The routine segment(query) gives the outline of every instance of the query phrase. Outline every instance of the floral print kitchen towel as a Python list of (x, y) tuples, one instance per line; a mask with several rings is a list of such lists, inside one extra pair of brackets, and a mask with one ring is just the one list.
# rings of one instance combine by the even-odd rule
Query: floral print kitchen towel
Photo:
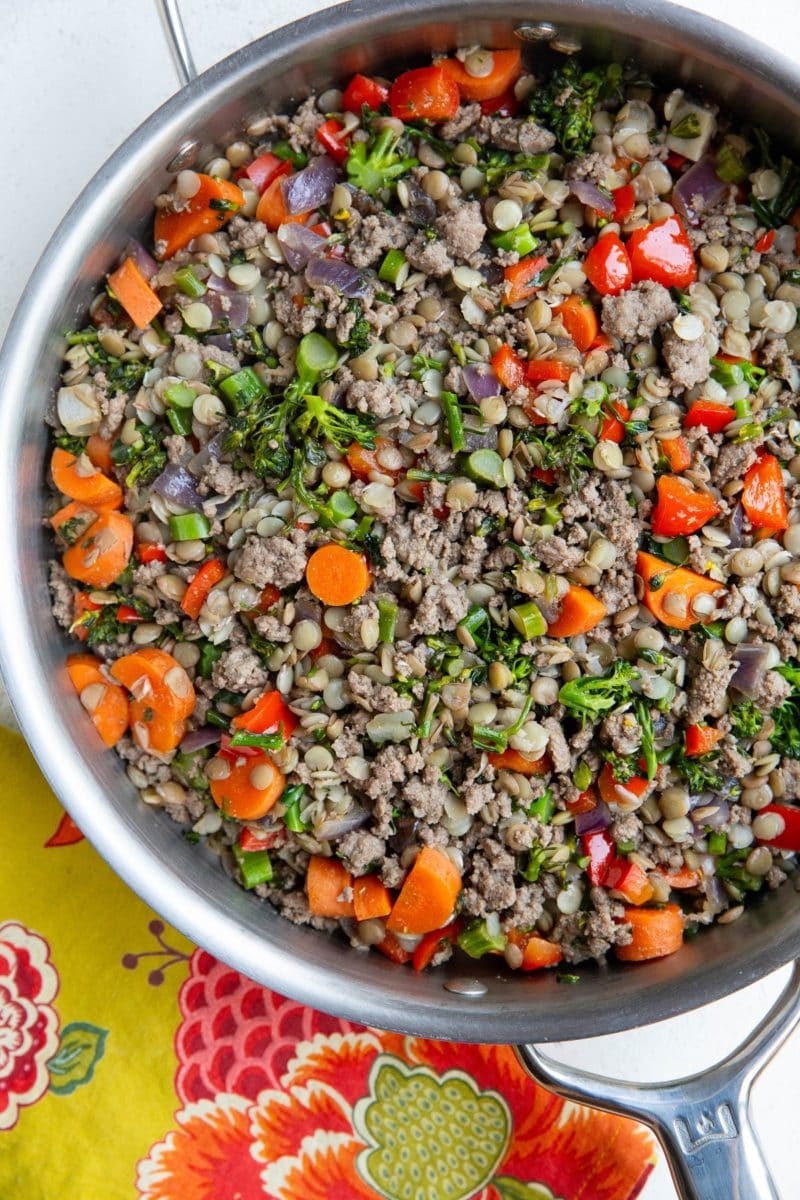
[(509, 1047), (456, 1045), (381, 1032), (315, 1012), (253, 983), (189, 942), (153, 914), (107, 867), (60, 808), (18, 736), (0, 729), (0, 847), (0, 1195), (6, 1200), (502, 1200), (631, 1200), (642, 1191), (657, 1154), (651, 1135), (634, 1123), (567, 1104), (530, 1081)]

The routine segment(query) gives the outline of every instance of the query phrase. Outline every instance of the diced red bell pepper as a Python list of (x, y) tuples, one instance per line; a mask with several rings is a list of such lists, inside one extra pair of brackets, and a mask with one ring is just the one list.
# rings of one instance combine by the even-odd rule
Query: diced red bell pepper
[(391, 932), (387, 932), (383, 940), (374, 947), (393, 962), (401, 965), (407, 963), (412, 959), (413, 955), (411, 951), (405, 949), (398, 940), (395, 934)]
[(537, 359), (530, 361), (527, 365), (526, 377), (528, 382), (535, 385), (547, 381), (554, 380), (567, 383), (574, 368), (568, 364), (556, 359)]
[(550, 488), (555, 484), (556, 480), (555, 470), (552, 468), (547, 468), (535, 467), (531, 473), (533, 478), (541, 482)]
[(630, 903), (638, 906), (646, 903), (654, 896), (654, 890), (644, 871), (638, 864), (618, 857), (611, 864), (606, 874), (604, 885), (607, 889), (618, 892)]
[(239, 847), (244, 852), (249, 853), (272, 848), (285, 843), (287, 835), (284, 829), (273, 830), (262, 835), (258, 835), (248, 828), (242, 828), (239, 839)]
[(776, 457), (771, 454), (765, 453), (760, 455), (757, 461), (745, 474), (744, 487), (741, 496), (741, 502), (753, 528), (767, 527), (774, 531), (788, 529), (788, 510), (781, 466)]
[(603, 767), (598, 778), (598, 786), (601, 797), (606, 804), (617, 804), (624, 798), (619, 789), (626, 791), (638, 797), (642, 795), (648, 785), (648, 780), (641, 776), (633, 776), (624, 782), (618, 781), (615, 777), (610, 763), (606, 762)]
[(757, 253), (766, 253), (772, 246), (775, 240), (775, 230), (771, 229), (760, 237), (755, 243), (754, 248)]
[(76, 624), (85, 613), (100, 611), (102, 606), (92, 601), (87, 593), (79, 591), (75, 594), (74, 602), (73, 623), (74, 627), (71, 631), (73, 636), (82, 641), (86, 640), (88, 633), (85, 625)]
[(724, 732), (712, 726), (707, 726), (694, 724), (687, 727), (685, 735), (685, 752), (687, 756), (703, 755), (711, 751), (724, 736)]
[(525, 384), (527, 363), (508, 345), (502, 345), (491, 358), (491, 366), (504, 388), (511, 391)]
[(323, 635), (320, 645), (308, 652), (312, 662), (316, 662), (318, 659), (331, 654), (335, 655), (339, 652), (336, 642), (331, 638)]
[(482, 115), (492, 115), (511, 118), (515, 117), (520, 111), (520, 103), (514, 93), (513, 89), (510, 89), (500, 96), (480, 101)]
[(691, 465), (691, 451), (687, 441), (682, 435), (676, 438), (662, 439), (659, 444), (661, 450), (673, 473), (680, 473)]
[(684, 419), (684, 428), (690, 428), (704, 426), (710, 434), (721, 432), (735, 418), (735, 411), (732, 407), (719, 402), (703, 399), (698, 399), (692, 403)]
[(225, 577), (226, 567), (220, 559), (212, 558), (203, 563), (191, 581), (181, 601), (181, 609), (193, 620), (197, 620), (208, 596), (213, 587)]
[(616, 846), (610, 834), (604, 829), (593, 833), (582, 835), (581, 840), (584, 856), (588, 857), (589, 861), (586, 868), (588, 878), (593, 886), (601, 886), (604, 882), (607, 871), (616, 855)]
[(612, 231), (599, 238), (589, 252), (583, 264), (584, 271), (591, 285), (602, 295), (616, 295), (630, 287), (633, 279), (632, 267), (628, 251), (617, 234)]
[(636, 203), (635, 190), (632, 184), (628, 183), (612, 191), (612, 195), (614, 202), (614, 212), (613, 217), (614, 221), (619, 223), (623, 222), (632, 214)]
[(344, 91), (342, 99), (342, 111), (355, 113), (360, 116), (364, 105), (373, 110), (378, 110), (383, 105), (387, 103), (389, 98), (389, 89), (375, 80), (361, 74), (355, 74)]
[(440, 929), (433, 931), (423, 936), (413, 953), (412, 964), (415, 971), (425, 970), (442, 947), (448, 943), (455, 944), (461, 929), (461, 921), (457, 919)]
[(138, 544), (136, 553), (141, 563), (146, 564), (156, 561), (161, 562), (166, 562), (167, 558), (165, 546), (154, 543), (147, 543), (143, 542)]
[(601, 350), (607, 351), (613, 348), (613, 344), (611, 339), (605, 332), (601, 331), (594, 340), (589, 348), (590, 351)]
[(616, 402), (610, 405), (612, 414), (603, 414), (598, 435), (599, 440), (611, 441), (618, 444), (622, 442), (625, 431), (623, 422), (630, 420), (630, 410), (621, 402)]
[(658, 535), (671, 537), (691, 535), (720, 512), (720, 506), (711, 494), (696, 490), (678, 476), (662, 475), (657, 482), (657, 502), (650, 517), (652, 532)]
[(406, 121), (421, 120), (441, 121), (453, 119), (458, 112), (460, 97), (458, 86), (445, 69), (439, 65), (414, 69), (403, 73), (397, 77), (391, 87), (389, 95), (389, 105), (393, 117)]
[(270, 584), (266, 584), (262, 590), (258, 606), (260, 612), (266, 614), (280, 600), (281, 596), (280, 589)]
[(673, 171), (681, 171), (688, 162), (688, 158), (675, 150), (669, 152), (665, 161), (668, 168)]
[(378, 456), (381, 451), (396, 448), (395, 443), (386, 438), (377, 438), (373, 449), (369, 449), (355, 442), (350, 445), (346, 453), (347, 463), (352, 473), (360, 480), (369, 481), (372, 472), (388, 475), (396, 479), (404, 473), (405, 467), (388, 468), (378, 461)]
[(627, 247), (634, 283), (652, 279), (666, 287), (686, 288), (697, 279), (697, 269), (693, 251), (685, 229), (679, 217), (674, 214), (635, 231), (629, 237)]
[(254, 185), (260, 196), (275, 179), (292, 172), (292, 165), (290, 161), (281, 159), (271, 153), (266, 153), (256, 158), (244, 168), (243, 172)]
[(133, 607), (126, 605), (121, 605), (117, 607), (116, 616), (117, 621), (124, 624), (138, 622), (144, 619)]
[(514, 305), (530, 299), (534, 295), (538, 285), (537, 281), (538, 277), (548, 264), (546, 256), (537, 255), (524, 258), (504, 269), (505, 286), (504, 303), (508, 305)]
[(512, 930), (508, 935), (508, 942), (519, 947), (523, 954), (523, 959), (519, 969), (526, 971), (531, 971), (553, 966), (562, 961), (563, 956), (560, 946), (532, 932)]
[(235, 717), (231, 723), (233, 728), (256, 734), (266, 733), (276, 731), (281, 725), (285, 739), (289, 738), (298, 725), (298, 719), (286, 704), (280, 692), (276, 690), (270, 690), (263, 693), (253, 708)]
[(575, 799), (566, 801), (566, 806), (569, 812), (573, 815), (585, 814), (592, 811), (597, 807), (598, 799), (594, 788), (591, 787), (580, 793)]
[(774, 814), (780, 817), (784, 823), (784, 830), (772, 839), (757, 838), (757, 843), (788, 851), (800, 851), (800, 808), (778, 804), (765, 806), (757, 815)]
[(323, 123), (316, 131), (316, 139), (321, 144), (332, 159), (339, 164), (343, 163), (347, 160), (350, 151), (347, 139), (350, 135), (346, 133), (343, 124), (332, 118)]

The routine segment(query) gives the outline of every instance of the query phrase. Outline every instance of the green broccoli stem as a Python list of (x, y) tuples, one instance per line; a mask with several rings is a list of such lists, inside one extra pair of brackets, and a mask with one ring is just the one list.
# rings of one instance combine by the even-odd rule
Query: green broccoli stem
[(452, 450), (457, 453), (466, 449), (466, 441), (461, 413), (457, 397), (454, 393), (444, 390), (441, 394), (442, 408), (447, 421), (449, 438)]

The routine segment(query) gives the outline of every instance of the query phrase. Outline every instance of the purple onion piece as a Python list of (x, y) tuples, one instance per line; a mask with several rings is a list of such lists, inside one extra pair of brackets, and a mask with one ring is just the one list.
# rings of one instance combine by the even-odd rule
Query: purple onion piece
[(734, 658), (738, 665), (734, 674), (729, 681), (729, 687), (734, 689), (746, 696), (752, 698), (757, 694), (762, 683), (770, 661), (771, 653), (768, 647), (762, 645), (742, 644), (735, 649)]
[(209, 457), (216, 460), (220, 458), (224, 451), (224, 442), (227, 436), (227, 431), (218, 433), (208, 442), (206, 447)]
[(332, 841), (337, 840), (346, 834), (360, 828), (369, 821), (370, 815), (367, 811), (359, 806), (355, 806), (343, 816), (327, 818), (317, 827), (313, 831), (314, 836), (321, 841)]
[(491, 367), (471, 364), (463, 368), (462, 375), (466, 386), (472, 398), (477, 401), (499, 394), (500, 388), (499, 380)]
[(611, 814), (605, 803), (601, 799), (591, 811), (584, 813), (578, 813), (575, 817), (575, 830), (578, 835), (582, 836), (598, 832), (609, 827), (611, 823)]
[(239, 292), (228, 293), (220, 292), (221, 293), (206, 294), (205, 301), (210, 309), (215, 320), (226, 319), (231, 329), (241, 329), (247, 322), (249, 307), (249, 302), (247, 294)]
[(235, 286), (226, 276), (220, 277), (212, 272), (206, 281), (207, 289), (210, 291), (221, 294), (232, 294), (236, 292)]
[(203, 501), (197, 491), (197, 479), (184, 467), (175, 463), (168, 463), (164, 469), (151, 485), (151, 489), (166, 499), (192, 511), (201, 511)]
[(475, 432), (465, 429), (465, 436), (466, 450), (471, 451), (484, 448), (491, 449), (496, 449), (498, 441), (498, 431), (496, 426), (491, 426), (480, 432)]
[(718, 203), (725, 195), (729, 185), (717, 175), (712, 161), (706, 158), (699, 161), (683, 174), (674, 186), (671, 197), (672, 203), (677, 212), (690, 224), (698, 224), (700, 216), (693, 206), (695, 196), (701, 199), (704, 211)]
[(132, 258), (143, 275), (148, 282), (158, 271), (159, 267), (155, 260), (140, 242), (133, 238), (129, 238), (125, 245), (121, 258), (123, 261), (128, 258)]
[(306, 267), (305, 278), (312, 287), (327, 286), (349, 298), (356, 298), (364, 296), (368, 289), (367, 281), (362, 274), (351, 265), (339, 259), (323, 258), (312, 258)]
[(478, 268), (479, 272), (490, 286), (494, 286), (503, 282), (504, 278), (503, 268), (498, 263), (483, 264)]
[(741, 548), (743, 544), (744, 509), (740, 502), (735, 505), (730, 518), (729, 525), (730, 547), (736, 549)]
[(228, 497), (207, 497), (204, 503), (209, 503), (213, 504), (216, 517), (219, 520), (224, 520), (242, 504), (243, 500), (243, 493), (238, 491), (235, 495)]
[(233, 343), (231, 335), (227, 333), (209, 336), (206, 340), (206, 344), (226, 352), (233, 352)]
[(290, 176), (284, 178), (281, 185), (288, 213), (292, 215), (313, 211), (329, 201), (337, 180), (337, 166), (330, 157), (324, 155), (317, 158), (306, 168)]
[(414, 226), (422, 228), (431, 226), (437, 215), (436, 203), (427, 195), (419, 185), (405, 181), (407, 201), (405, 208), (405, 215)]
[(597, 185), (586, 179), (576, 179), (570, 181), (570, 190), (582, 204), (589, 206), (599, 212), (604, 216), (612, 216), (615, 208), (614, 200), (608, 193), (601, 190)]
[(211, 726), (205, 726), (189, 732), (182, 740), (180, 744), (181, 752), (189, 754), (217, 743), (220, 739), (222, 729)]
[(324, 256), (328, 250), (327, 239), (315, 233), (309, 228), (297, 222), (281, 224), (277, 232), (277, 237), (287, 264), (292, 271), (298, 271), (304, 268), (311, 258)]

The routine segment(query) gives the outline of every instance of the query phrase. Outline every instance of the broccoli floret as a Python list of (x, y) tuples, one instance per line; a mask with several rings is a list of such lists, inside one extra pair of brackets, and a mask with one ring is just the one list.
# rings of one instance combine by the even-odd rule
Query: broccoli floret
[(311, 441), (306, 443), (303, 449), (295, 449), (293, 457), (291, 471), (287, 483), (293, 488), (295, 497), (306, 509), (317, 514), (322, 528), (329, 528), (340, 525), (342, 521), (352, 519), (358, 510), (358, 505), (345, 489), (332, 491), (323, 484), (313, 492), (308, 486), (305, 478), (307, 466), (319, 466), (328, 460), (323, 448), (317, 442)]
[(730, 709), (731, 731), (736, 737), (747, 738), (756, 737), (764, 724), (764, 715), (752, 700), (744, 700)]
[(687, 757), (684, 751), (681, 747), (671, 760), (671, 764), (682, 774), (692, 795), (697, 795), (707, 791), (720, 791), (724, 785), (724, 780), (718, 764), (719, 754), (715, 751), (704, 755)]
[(487, 192), (493, 191), (503, 184), (510, 174), (520, 174), (529, 178), (547, 169), (550, 159), (548, 153), (530, 156), (520, 154), (512, 155), (506, 151), (490, 151), (486, 158), (479, 160), (478, 166), (485, 176), (485, 188)]
[(792, 692), (780, 706), (772, 711), (772, 718), (775, 724), (775, 728), (769, 737), (774, 751), (791, 758), (800, 759), (800, 664), (792, 662), (780, 666), (775, 669), (792, 685)]
[(367, 142), (356, 142), (352, 145), (346, 164), (348, 179), (356, 187), (370, 195), (374, 195), (393, 184), (397, 179), (418, 165), (418, 160), (413, 157), (402, 157), (396, 152), (401, 135), (391, 128), (382, 129), (369, 150)]
[(223, 444), (226, 452), (241, 450), (251, 457), (254, 472), (261, 477), (270, 476), (281, 478), (290, 470), (292, 460), (289, 435), (289, 427), (300, 406), (300, 401), (288, 393), (276, 403), (267, 398), (263, 401), (256, 403), (229, 419), (229, 431)]
[(161, 444), (161, 438), (163, 431), (159, 432), (156, 427), (137, 425), (137, 441), (129, 445), (118, 440), (114, 443), (111, 453), (112, 460), (119, 465), (126, 465), (129, 469), (125, 481), (126, 487), (131, 488), (137, 485), (145, 485), (153, 481), (165, 467), (167, 460), (167, 455)]
[(583, 722), (596, 720), (602, 715), (616, 708), (632, 698), (633, 694), (630, 681), (638, 677), (638, 673), (629, 662), (619, 661), (604, 676), (582, 676), (563, 685), (559, 693), (559, 700), (571, 714), (581, 718)]
[(530, 112), (534, 119), (554, 133), (561, 148), (568, 155), (577, 155), (587, 150), (595, 134), (592, 122), (592, 114), (599, 100), (619, 96), (622, 70), (618, 63), (586, 69), (578, 58), (571, 58), (563, 66), (554, 72), (543, 86), (533, 90), (530, 100)]
[[(368, 320), (363, 314), (357, 316), (344, 347), (352, 357), (356, 357), (364, 353), (370, 346), (373, 331)], [(352, 306), (358, 311), (360, 307), (357, 301), (351, 301)]]
[(296, 422), (297, 429), (304, 434), (312, 432), (317, 436), (332, 443), (340, 450), (346, 450), (354, 441), (368, 449), (373, 449), (375, 445), (374, 423), (371, 418), (340, 409), (317, 395), (307, 395), (302, 398), (304, 407)]

